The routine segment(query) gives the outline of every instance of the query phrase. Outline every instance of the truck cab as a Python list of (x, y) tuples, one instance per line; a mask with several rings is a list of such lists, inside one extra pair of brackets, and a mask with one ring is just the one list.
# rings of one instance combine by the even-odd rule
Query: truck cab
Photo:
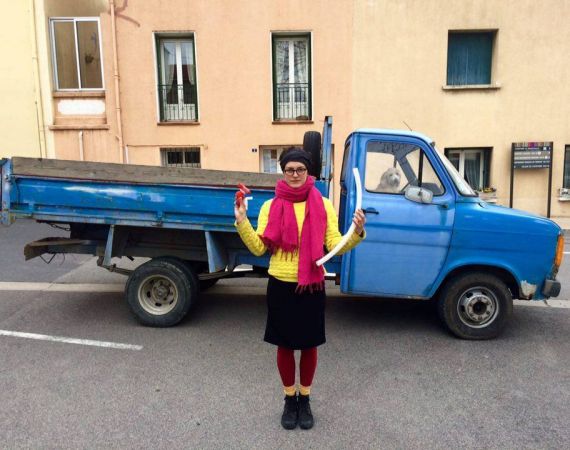
[(467, 339), (483, 339), (495, 337), (502, 331), (512, 310), (512, 298), (539, 300), (558, 295), (561, 286), (555, 279), (563, 253), (563, 234), (559, 226), (552, 221), (529, 213), (486, 203), (464, 181), (446, 157), (437, 151), (433, 141), (420, 133), (378, 129), (357, 129), (346, 139), (340, 183), (340, 225), (345, 230), (349, 227), (356, 202), (353, 168), (358, 168), (362, 181), (362, 208), (366, 214), (366, 239), (341, 260), (341, 291), (348, 294), (398, 298), (437, 299), (439, 315), (454, 334)]

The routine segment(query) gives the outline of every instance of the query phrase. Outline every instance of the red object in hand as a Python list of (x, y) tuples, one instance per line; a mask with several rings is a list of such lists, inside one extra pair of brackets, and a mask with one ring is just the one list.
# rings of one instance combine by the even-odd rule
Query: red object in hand
[(243, 192), (245, 194), (251, 194), (251, 190), (244, 185), (245, 184), (239, 183), (238, 186), (239, 190)]
[(235, 197), (235, 201), (236, 205), (238, 208), (243, 204), (245, 195), (251, 194), (251, 193), (250, 189), (245, 186), (244, 184), (240, 183), (238, 185), (239, 191), (236, 192)]
[(235, 195), (235, 203), (238, 208), (242, 205), (244, 198), (244, 193), (240, 190), (241, 191), (237, 191)]

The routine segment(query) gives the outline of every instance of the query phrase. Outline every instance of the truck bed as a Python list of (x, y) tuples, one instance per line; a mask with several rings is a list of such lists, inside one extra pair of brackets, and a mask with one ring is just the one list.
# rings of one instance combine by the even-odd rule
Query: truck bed
[[(62, 224), (71, 232), (69, 238), (47, 238), (27, 244), (25, 251), (27, 260), (43, 254), (78, 253), (97, 255), (102, 268), (119, 271), (111, 263), (111, 259), (117, 257), (175, 257), (192, 263), (201, 278), (204, 271), (218, 275), (218, 271), (230, 272), (239, 264), (249, 264), (256, 267), (268, 267), (269, 255), (257, 257), (249, 252), (239, 237), (234, 226), (234, 196), (239, 182), (251, 188), (253, 200), (249, 202), (248, 215), (255, 228), (261, 204), (274, 197), (274, 188), (281, 175), (249, 172), (178, 168), (14, 157), (10, 159), (0, 159), (2, 212), (1, 223), (8, 226), (17, 219), (26, 218), (55, 225)], [(322, 163), (320, 175), (316, 181), (316, 186), (324, 196), (329, 196), (331, 179), (331, 146), (332, 118), (326, 116), (323, 130)]]
[(262, 203), (273, 196), (275, 184), (279, 177), (275, 174), (163, 167), (27, 158), (18, 157), (2, 161), (2, 223), (9, 224), (18, 218), (26, 218), (55, 223), (84, 223), (209, 230), (214, 231), (233, 231), (233, 202), (238, 183), (243, 183), (252, 189), (254, 199), (250, 204), (250, 217), (256, 218)]
[(249, 187), (264, 189), (273, 189), (280, 176), (273, 174), (233, 171), (210, 170), (193, 168), (163, 167), (139, 165), (107, 163), (35, 158), (13, 157), (12, 162), (12, 174), (18, 176), (92, 181), (115, 182), (138, 184), (170, 184), (204, 186), (213, 186), (233, 188), (240, 182)]

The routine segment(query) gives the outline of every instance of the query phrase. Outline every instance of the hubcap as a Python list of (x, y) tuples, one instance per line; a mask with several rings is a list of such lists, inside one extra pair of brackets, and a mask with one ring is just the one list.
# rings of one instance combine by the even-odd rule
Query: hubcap
[(153, 275), (145, 279), (140, 285), (138, 296), (141, 307), (147, 312), (154, 315), (161, 315), (166, 314), (174, 309), (178, 301), (179, 294), (174, 282), (165, 276), (159, 275)]
[(488, 326), (496, 319), (499, 311), (499, 306), (498, 301), (494, 293), (488, 289), (483, 287), (475, 287), (469, 289), (462, 294), (459, 300), (457, 307), (459, 317), (462, 322), (467, 325), (474, 328), (480, 328)]

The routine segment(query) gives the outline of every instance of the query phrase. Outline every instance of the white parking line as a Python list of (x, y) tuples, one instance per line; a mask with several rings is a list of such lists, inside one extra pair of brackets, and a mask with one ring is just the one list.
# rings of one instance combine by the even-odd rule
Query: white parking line
[(142, 350), (143, 346), (110, 342), (102, 341), (80, 339), (54, 336), (39, 334), (19, 332), (4, 330), (0, 330), (0, 335), (5, 336), (25, 338), (31, 339), (74, 344), (108, 348), (130, 350)]
[(80, 283), (69, 284), (67, 283), (52, 283), (30, 282), (0, 282), (0, 291), (40, 291), (63, 292), (123, 292), (125, 288), (125, 285), (120, 283), (108, 284)]
[(542, 307), (546, 307), (570, 309), (570, 300), (548, 299), (546, 304), (542, 301), (530, 300), (532, 301), (526, 300), (515, 300), (514, 303), (516, 305), (525, 306)]

